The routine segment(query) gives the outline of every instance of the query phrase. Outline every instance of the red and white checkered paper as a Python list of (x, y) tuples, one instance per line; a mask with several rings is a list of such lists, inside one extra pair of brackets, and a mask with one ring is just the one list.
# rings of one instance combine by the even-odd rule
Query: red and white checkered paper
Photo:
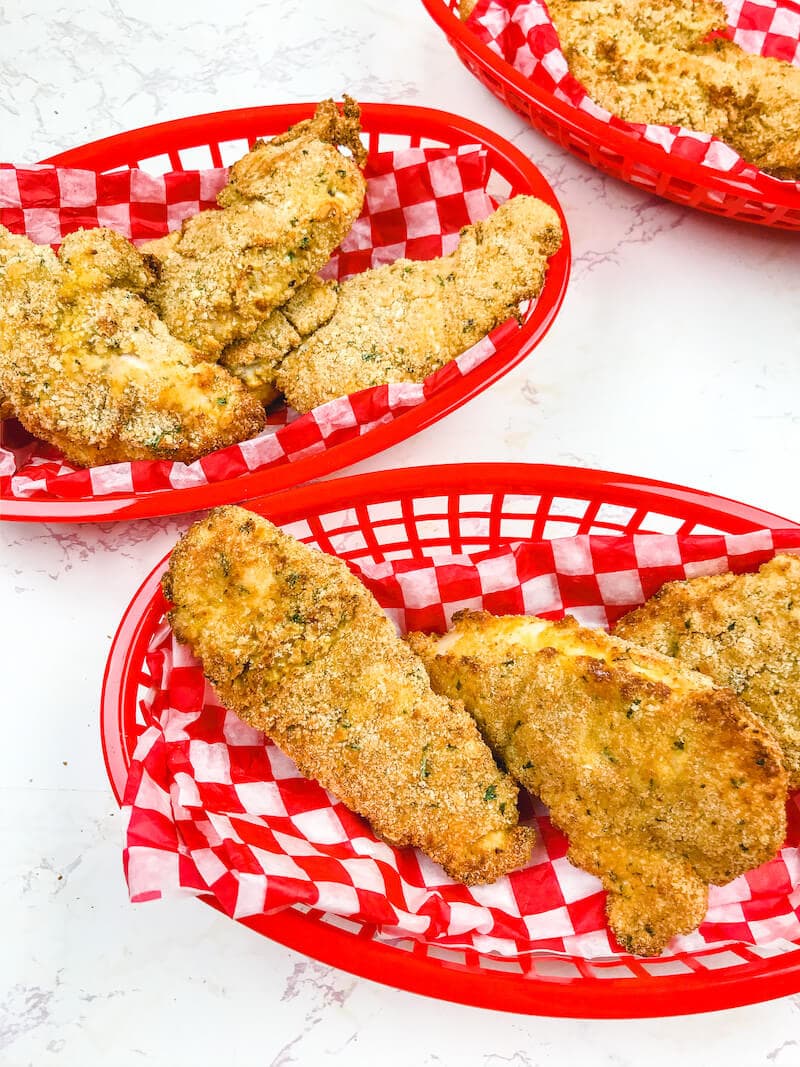
[[(468, 21), (469, 27), (486, 45), (534, 83), (582, 111), (640, 140), (659, 145), (670, 155), (756, 182), (765, 197), (772, 190), (795, 186), (800, 192), (800, 182), (787, 182), (764, 173), (746, 161), (724, 142), (710, 135), (675, 126), (632, 123), (622, 120), (594, 102), (580, 82), (571, 75), (544, 0), (479, 0)], [(749, 53), (785, 60), (800, 67), (800, 6), (788, 0), (723, 0), (729, 19), (728, 36)]]
[[(214, 452), (190, 464), (166, 461), (137, 461), (80, 469), (69, 464), (55, 448), (30, 437), (15, 420), (0, 423), (0, 497), (11, 499), (83, 499), (134, 493), (140, 494), (203, 485), (294, 462), (363, 434), (420, 404), (486, 360), (519, 327), (512, 319), (421, 383), (405, 383), (375, 387), (327, 403), (300, 417), (285, 405), (270, 413), (268, 427), (257, 437)], [(487, 153), (477, 145), (456, 148), (417, 148), (374, 154), (367, 164), (367, 192), (363, 211), (322, 274), (338, 279), (403, 257), (429, 259), (454, 250), (461, 227), (488, 216), (499, 203), (486, 190), (490, 174)], [(201, 210), (215, 207), (215, 196), (227, 180), (226, 168), (172, 173), (157, 177), (136, 169), (105, 174), (48, 166), (25, 168), (2, 165), (0, 169), (0, 224), (39, 243), (57, 245), (65, 235), (82, 227), (108, 226), (139, 243), (164, 235)]]
[[(197, 661), (162, 620), (153, 633), (146, 661), (153, 684), (141, 706), (147, 725), (136, 748), (123, 801), (128, 827), (123, 859), (132, 901), (145, 901), (176, 892), (212, 895), (225, 912), (237, 920), (295, 905), (342, 917), (380, 939), (407, 938), (505, 956), (547, 951), (586, 958), (626, 956), (607, 929), (601, 882), (566, 861), (567, 842), (538, 801), (522, 796), (522, 814), (537, 825), (541, 837), (529, 866), (490, 885), (471, 889), (450, 880), (439, 867), (414, 849), (395, 849), (376, 838), (367, 824), (314, 782), (301, 778), (293, 762), (268, 740), (220, 706)], [(500, 613), (533, 613), (554, 618), (569, 612), (587, 625), (606, 626), (654, 593), (665, 581), (728, 570), (753, 570), (780, 550), (800, 551), (800, 534), (796, 529), (731, 536), (636, 535), (632, 537), (581, 536), (513, 545), (477, 555), (353, 566), (402, 632), (416, 628), (442, 630), (456, 610), (466, 607)], [(711, 888), (709, 911), (699, 931), (673, 940), (670, 952), (690, 953), (731, 942), (760, 946), (800, 939), (800, 796), (788, 801), (789, 833), (778, 857), (727, 885)]]

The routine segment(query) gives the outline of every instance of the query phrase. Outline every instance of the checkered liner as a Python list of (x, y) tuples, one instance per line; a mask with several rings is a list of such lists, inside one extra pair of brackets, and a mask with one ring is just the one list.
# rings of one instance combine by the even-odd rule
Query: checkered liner
[[(523, 798), (522, 813), (539, 828), (540, 842), (529, 866), (489, 886), (470, 889), (450, 881), (437, 866), (413, 849), (397, 850), (376, 839), (368, 826), (318, 785), (300, 777), (294, 764), (265, 738), (222, 708), (189, 650), (176, 642), (163, 616), (152, 634), (146, 659), (151, 686), (141, 704), (146, 725), (134, 753), (123, 803), (127, 821), (125, 864), (131, 898), (139, 902), (175, 892), (212, 896), (226, 913), (239, 920), (293, 906), (367, 937), (390, 940), (398, 947), (462, 961), (474, 957), (522, 972), (547, 955), (562, 966), (568, 956), (582, 975), (600, 957), (606, 970), (615, 961), (629, 974), (662, 965), (669, 974), (742, 962), (742, 958), (791, 950), (800, 939), (800, 793), (789, 800), (789, 836), (778, 858), (729, 884), (711, 890), (708, 915), (697, 933), (674, 939), (666, 962), (642, 964), (621, 950), (606, 927), (601, 883), (566, 861), (567, 842), (539, 803)], [(454, 611), (467, 607), (500, 613), (529, 612), (556, 618), (568, 611), (589, 625), (606, 626), (654, 593), (667, 580), (729, 570), (753, 570), (780, 550), (800, 551), (797, 529), (734, 535), (637, 534), (633, 536), (582, 536), (522, 542), (454, 557), (436, 549), (429, 559), (390, 558), (377, 546), (394, 537), (392, 523), (361, 530), (338, 512), (317, 523), (297, 522), (284, 528), (306, 542), (341, 554), (372, 591), (400, 630), (445, 628)], [(466, 538), (481, 530), (481, 516), (467, 521)]]
[[(767, 198), (771, 190), (794, 186), (800, 192), (800, 182), (785, 182), (766, 174), (744, 160), (730, 147), (715, 137), (679, 127), (629, 123), (615, 116), (594, 102), (579, 81), (570, 74), (544, 0), (479, 0), (469, 19), (469, 27), (485, 44), (522, 74), (563, 101), (641, 140), (659, 145), (668, 153), (712, 169), (751, 180)], [(747, 52), (784, 60), (800, 66), (800, 7), (787, 0), (724, 0), (729, 20), (729, 36)], [(454, 0), (449, 6), (458, 8)]]
[[(5, 498), (75, 500), (134, 492), (138, 494), (203, 485), (294, 462), (364, 434), (430, 398), (489, 358), (519, 326), (512, 319), (420, 384), (406, 383), (371, 388), (330, 402), (301, 417), (285, 406), (271, 412), (267, 429), (254, 439), (216, 451), (191, 464), (163, 461), (137, 461), (76, 470), (54, 448), (30, 437), (14, 420), (0, 424), (0, 496)], [(490, 177), (487, 152), (473, 145), (456, 148), (416, 148), (372, 154), (367, 169), (367, 195), (362, 213), (323, 273), (337, 279), (403, 257), (427, 259), (451, 252), (457, 244), (460, 227), (489, 215), (503, 198), (502, 190), (486, 191)], [(65, 235), (81, 227), (108, 226), (140, 243), (167, 233), (198, 212), (215, 206), (215, 196), (228, 177), (226, 168), (170, 173), (157, 177), (136, 169), (102, 174), (43, 165), (24, 169), (0, 165), (0, 224), (39, 243), (58, 244)], [(533, 312), (533, 301), (523, 313), (526, 320)]]

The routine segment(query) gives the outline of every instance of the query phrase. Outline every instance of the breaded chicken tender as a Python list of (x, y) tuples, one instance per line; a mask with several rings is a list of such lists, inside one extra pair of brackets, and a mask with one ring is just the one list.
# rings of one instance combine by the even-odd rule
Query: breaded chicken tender
[(782, 749), (791, 789), (800, 788), (800, 557), (781, 553), (754, 573), (737, 575), (728, 573), (669, 583), (645, 604), (619, 620), (613, 631), (620, 637), (676, 658), (681, 665), (705, 674), (717, 684), (730, 687), (759, 719), (773, 731)]
[(716, 0), (548, 0), (548, 7), (571, 73), (580, 81), (595, 102), (621, 118), (631, 122), (676, 125), (717, 136), (760, 169), (784, 179), (800, 179), (800, 69), (785, 61), (750, 54), (729, 40), (707, 37), (713, 31), (724, 30), (728, 22), (724, 5)]
[(58, 257), (49, 249), (0, 227), (0, 393), (7, 398), (3, 408), (15, 414), (30, 433), (58, 447), (73, 464), (87, 465), (156, 458), (191, 461), (215, 449), (251, 437), (264, 426), (264, 410), (233, 375), (201, 358), (194, 350), (172, 337), (140, 294), (153, 279), (146, 261), (127, 239), (105, 228), (76, 232), (65, 238)]
[(600, 878), (606, 891), (609, 925), (627, 950), (643, 955), (659, 954), (675, 934), (688, 933), (700, 923), (707, 908), (707, 885), (724, 883), (772, 858), (785, 838), (785, 774), (775, 737), (728, 690), (715, 688), (707, 678), (678, 666), (675, 661), (582, 626), (570, 617), (554, 623), (531, 617), (495, 617), (482, 613), (456, 614), (454, 630), (442, 637), (412, 634), (408, 641), (426, 665), (434, 691), (465, 703), (495, 754), (513, 778), (549, 805), (552, 821), (568, 835), (570, 861)]
[[(358, 135), (360, 127), (358, 105), (347, 97), (341, 114), (331, 99), (320, 104), (314, 118), (300, 123), (270, 141), (261, 141), (231, 168), (228, 184), (216, 198), (223, 211), (207, 210), (185, 221), (180, 231), (143, 246), (156, 259), (158, 280), (146, 293), (171, 332), (215, 360), (230, 343), (250, 337), (261, 323), (292, 296), (293, 290), (323, 266), (361, 211), (366, 185), (359, 167), (366, 155)], [(343, 156), (336, 145), (349, 147), (353, 157)]]
[(294, 296), (262, 322), (248, 339), (234, 342), (223, 351), (220, 363), (242, 380), (249, 390), (255, 394), (266, 407), (281, 395), (275, 384), (277, 368), (291, 350), (299, 346), (303, 339), (328, 321), (333, 314), (337, 301), (337, 287), (334, 282), (324, 281), (315, 275), (297, 289)]
[(421, 662), (401, 640), (371, 594), (339, 560), (307, 548), (260, 517), (237, 507), (224, 507), (193, 525), (174, 550), (162, 588), (173, 606), (169, 616), (176, 636), (193, 649), (224, 705), (249, 724), (267, 733), (297, 764), (303, 774), (318, 781), (371, 823), (377, 834), (396, 846), (418, 846), (457, 880), (470, 884), (491, 882), (529, 859), (535, 831), (518, 825), (516, 786), (497, 766), (462, 704), (434, 695)]
[(339, 286), (337, 306), (330, 321), (287, 356), (277, 371), (277, 385), (295, 409), (303, 413), (331, 399), (374, 385), (405, 381), (420, 381), (477, 342), (497, 325), (518, 312), (518, 304), (539, 294), (544, 283), (548, 258), (559, 249), (563, 235), (556, 211), (535, 197), (520, 195), (503, 204), (490, 218), (463, 228), (458, 248), (448, 256), (426, 261), (402, 260), (352, 276)]

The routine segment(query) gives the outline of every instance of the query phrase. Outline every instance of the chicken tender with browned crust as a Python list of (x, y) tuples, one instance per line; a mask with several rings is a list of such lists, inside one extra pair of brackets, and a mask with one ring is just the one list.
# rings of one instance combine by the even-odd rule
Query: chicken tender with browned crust
[(223, 352), (219, 362), (242, 380), (266, 407), (280, 396), (276, 383), (277, 369), (290, 351), (299, 346), (303, 339), (328, 321), (333, 314), (337, 301), (337, 285), (331, 281), (324, 281), (315, 275), (296, 290), (295, 295), (260, 324), (248, 339), (233, 342)]
[(705, 576), (666, 584), (655, 596), (617, 622), (614, 632), (620, 637), (673, 657), (681, 664), (706, 675), (718, 684), (730, 687), (759, 719), (773, 731), (782, 749), (791, 789), (800, 788), (800, 557), (781, 553), (754, 573)]
[(502, 205), (487, 219), (463, 228), (458, 248), (448, 256), (426, 261), (402, 260), (355, 275), (339, 285), (337, 306), (330, 321), (290, 354), (277, 369), (277, 385), (292, 406), (303, 413), (327, 401), (371, 386), (402, 381), (420, 381), (473, 345), (497, 325), (518, 312), (519, 302), (537, 296), (544, 284), (548, 258), (560, 248), (562, 233), (559, 218), (552, 208), (534, 197), (519, 195)]
[(629, 122), (675, 125), (718, 136), (746, 160), (779, 178), (800, 179), (800, 69), (785, 61), (750, 54), (729, 40), (707, 37), (712, 31), (725, 29), (728, 19), (723, 3), (712, 0), (549, 0), (548, 8), (570, 69), (596, 103)]
[(192, 648), (225, 706), (253, 726), (267, 733), (297, 764), (302, 774), (319, 782), (367, 820), (381, 837), (396, 846), (418, 846), (457, 880), (470, 884), (490, 882), (529, 859), (535, 831), (518, 826), (516, 786), (497, 766), (462, 704), (434, 695), (421, 662), (399, 638), (375, 600), (343, 562), (302, 545), (260, 517), (237, 507), (224, 507), (193, 525), (175, 548), (162, 588), (173, 606), (169, 616), (176, 636)]
[[(720, 26), (720, 16), (724, 22), (726, 15), (723, 7), (721, 17), (719, 0), (692, 0), (688, 3), (674, 0), (653, 0), (646, 4), (639, 0), (610, 0), (614, 11), (620, 18), (624, 17), (635, 31), (651, 41), (673, 45), (677, 47), (690, 48)], [(476, 6), (476, 0), (460, 0), (459, 14), (463, 22), (467, 20)], [(608, 13), (609, 3), (596, 0), (596, 17), (601, 17)]]
[(236, 341), (226, 347), (220, 359), (220, 364), (242, 381), (247, 388), (266, 408), (281, 396), (275, 384), (277, 368), (289, 352), (301, 343), (302, 338), (282, 312), (278, 309), (262, 322), (248, 339)]
[(127, 239), (107, 229), (81, 230), (65, 238), (58, 257), (48, 247), (37, 245), (0, 227), (0, 392), (28, 432), (58, 447), (71, 462), (85, 466), (129, 460), (162, 458), (191, 461), (215, 449), (251, 437), (264, 426), (264, 410), (237, 379), (173, 337), (140, 294), (153, 279), (147, 262)]
[[(582, 0), (593, 5), (584, 12), (579, 8), (574, 9), (578, 17), (593, 23), (612, 16), (625, 20), (633, 33), (650, 42), (690, 50), (702, 42), (715, 30), (726, 25), (726, 12), (724, 6), (716, 0), (649, 0), (648, 4), (640, 0)], [(552, 18), (554, 8), (566, 7), (567, 0), (554, 0), (548, 7)]]
[(610, 927), (627, 950), (643, 955), (659, 954), (674, 935), (693, 931), (706, 913), (708, 883), (721, 884), (772, 858), (784, 840), (786, 776), (775, 737), (727, 689), (716, 688), (705, 676), (688, 671), (670, 659), (582, 626), (570, 617), (554, 623), (532, 617), (501, 617), (465, 612), (455, 616), (455, 629), (442, 637), (414, 634), (408, 639), (425, 664), (435, 691), (465, 703), (495, 754), (514, 779), (545, 801), (553, 821), (570, 839), (569, 859), (600, 878), (608, 894), (607, 908)]
[[(228, 184), (216, 197), (223, 211), (207, 210), (185, 221), (179, 233), (143, 246), (157, 261), (158, 280), (146, 293), (171, 332), (215, 360), (231, 342), (250, 337), (260, 324), (291, 297), (294, 289), (322, 267), (361, 211), (366, 187), (359, 165), (365, 158), (359, 137), (359, 107), (348, 97), (342, 113), (331, 100), (321, 103), (314, 118), (298, 124), (272, 141), (261, 141), (231, 168)], [(348, 147), (353, 155), (345, 157), (336, 145)]]
[(331, 319), (338, 301), (338, 284), (331, 280), (327, 280), (312, 275), (280, 309), (282, 313), (302, 339), (310, 335)]

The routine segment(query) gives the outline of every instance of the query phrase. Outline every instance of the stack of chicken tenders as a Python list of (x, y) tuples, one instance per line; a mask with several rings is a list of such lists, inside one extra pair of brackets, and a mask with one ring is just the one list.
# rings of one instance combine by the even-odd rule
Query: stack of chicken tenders
[(65, 237), (58, 254), (0, 226), (0, 417), (15, 417), (35, 436), (56, 446), (73, 463), (84, 466), (143, 459), (192, 461), (217, 449), (253, 437), (265, 427), (265, 407), (282, 395), (299, 413), (369, 386), (422, 379), (471, 346), (542, 290), (548, 258), (558, 250), (562, 236), (558, 213), (536, 198), (520, 195), (501, 205), (490, 218), (464, 228), (457, 249), (449, 256), (425, 262), (402, 260), (335, 284), (317, 276), (361, 212), (366, 190), (359, 106), (347, 97), (341, 112), (330, 99), (319, 105), (314, 117), (255, 147), (232, 167), (217, 210), (201, 211), (178, 230), (139, 248), (109, 229), (80, 230)]
[[(602, 880), (611, 930), (627, 950), (644, 955), (659, 954), (673, 936), (695, 930), (706, 913), (709, 884), (723, 884), (774, 857), (786, 836), (786, 791), (797, 784), (800, 726), (800, 558), (779, 555), (756, 575), (701, 578), (671, 586), (618, 624), (615, 635), (563, 621), (462, 611), (444, 636), (413, 633), (401, 640), (374, 598), (342, 561), (305, 547), (263, 518), (237, 507), (224, 507), (192, 526), (176, 547), (163, 583), (174, 633), (195, 652), (225, 706), (268, 735), (294, 759), (303, 774), (317, 780), (371, 822), (376, 833), (395, 846), (415, 845), (439, 863), (452, 878), (470, 885), (493, 881), (529, 861), (536, 831), (519, 823), (518, 786), (541, 798), (570, 842), (569, 859)], [(736, 629), (750, 634), (745, 642), (730, 639)]]

